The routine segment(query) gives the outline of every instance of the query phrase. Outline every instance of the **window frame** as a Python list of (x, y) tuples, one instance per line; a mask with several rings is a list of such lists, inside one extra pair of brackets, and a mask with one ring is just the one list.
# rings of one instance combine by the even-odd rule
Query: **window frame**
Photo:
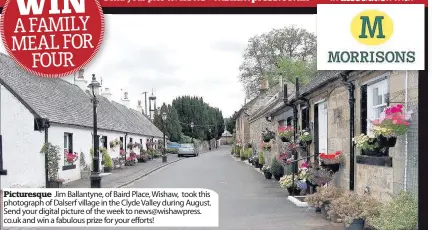
[[(65, 132), (63, 138), (63, 153), (67, 152), (70, 153), (74, 153), (73, 148), (73, 133), (71, 133)], [(63, 171), (66, 170), (75, 169), (76, 167), (76, 162), (68, 162), (67, 159), (64, 153), (63, 155), (63, 168), (62, 166)]]
[[(366, 85), (366, 96), (367, 104), (366, 111), (367, 109), (366, 116), (366, 134), (371, 134), (372, 121), (370, 120), (375, 119), (379, 119), (379, 114), (377, 117), (373, 115), (377, 109), (383, 108), (384, 109), (388, 106), (389, 102), (389, 82), (387, 77), (383, 77), (376, 80)], [(383, 96), (382, 100), (380, 104), (374, 105), (374, 91), (372, 90), (377, 89), (383, 91), (381, 95), (382, 96)]]

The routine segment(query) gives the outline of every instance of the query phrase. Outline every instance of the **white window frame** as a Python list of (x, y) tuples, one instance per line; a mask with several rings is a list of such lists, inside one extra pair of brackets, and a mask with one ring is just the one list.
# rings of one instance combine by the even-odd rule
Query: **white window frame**
[[(69, 150), (69, 146), (71, 141), (69, 137), (71, 134), (72, 138), (72, 146), (73, 144), (73, 134), (69, 133), (64, 133), (64, 153), (66, 152), (70, 153)], [(63, 154), (64, 161), (64, 165), (67, 166), (74, 165), (74, 163), (72, 163), (68, 162), (65, 158), (65, 155)], [(73, 149), (73, 146), (72, 147)]]
[[(376, 115), (376, 110), (381, 108), (385, 108), (388, 106), (387, 101), (388, 101), (389, 89), (389, 83), (388, 78), (384, 78), (384, 79), (378, 81), (367, 85), (367, 134), (371, 134), (372, 126), (372, 120), (380, 118), (379, 117), (379, 115)], [(374, 105), (373, 104), (373, 91), (374, 89), (378, 89), (378, 93), (382, 95), (382, 100), (380, 104)]]

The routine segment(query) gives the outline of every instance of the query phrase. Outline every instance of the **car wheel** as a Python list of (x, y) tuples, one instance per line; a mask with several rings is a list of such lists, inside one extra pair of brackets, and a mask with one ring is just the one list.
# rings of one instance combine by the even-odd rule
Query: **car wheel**
[(179, 153), (178, 156), (178, 157), (182, 157)]

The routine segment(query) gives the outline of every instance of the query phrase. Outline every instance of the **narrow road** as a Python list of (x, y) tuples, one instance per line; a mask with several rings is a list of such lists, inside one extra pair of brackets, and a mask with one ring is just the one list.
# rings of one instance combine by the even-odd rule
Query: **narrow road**
[[(207, 229), (236, 230), (340, 230), (344, 229), (340, 224), (336, 225), (331, 223), (315, 213), (313, 209), (295, 207), (287, 198), (287, 191), (279, 187), (278, 181), (272, 180), (267, 180), (250, 166), (235, 160), (231, 157), (230, 148), (222, 147), (196, 157), (187, 158), (159, 170), (127, 186), (131, 188), (202, 188), (214, 190), (219, 196), (219, 228), (188, 228), (192, 230)], [(114, 228), (85, 228), (88, 229), (112, 230), (135, 229), (152, 229), (159, 230), (188, 229), (186, 228), (126, 228), (120, 227)], [(51, 230), (55, 228), (2, 228), (2, 230)], [(81, 228), (66, 227), (61, 230), (76, 230)]]
[(319, 215), (315, 214), (313, 209), (299, 208), (287, 200), (287, 191), (279, 187), (279, 183), (274, 180), (266, 180), (262, 175), (246, 164), (233, 160), (230, 153), (230, 148), (222, 147), (194, 158), (192, 157), (176, 163), (160, 170), (128, 186), (132, 188), (200, 188), (210, 189), (219, 194), (219, 202), (220, 214), (219, 229), (230, 230), (247, 230), (251, 229), (262, 230), (276, 230), (280, 229), (289, 230), (336, 230), (340, 229), (340, 225), (336, 226), (325, 220)]

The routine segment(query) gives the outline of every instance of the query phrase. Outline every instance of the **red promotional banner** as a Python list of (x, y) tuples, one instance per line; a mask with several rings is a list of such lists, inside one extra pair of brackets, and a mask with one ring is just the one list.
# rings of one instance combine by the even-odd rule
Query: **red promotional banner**
[[(423, 4), (427, 7), (428, 0), (383, 0), (379, 1), (375, 0), (303, 0), (305, 1), (299, 0), (102, 0), (100, 3), (102, 7), (315, 7), (319, 4)], [(5, 0), (0, 0), (0, 7), (4, 6)]]

